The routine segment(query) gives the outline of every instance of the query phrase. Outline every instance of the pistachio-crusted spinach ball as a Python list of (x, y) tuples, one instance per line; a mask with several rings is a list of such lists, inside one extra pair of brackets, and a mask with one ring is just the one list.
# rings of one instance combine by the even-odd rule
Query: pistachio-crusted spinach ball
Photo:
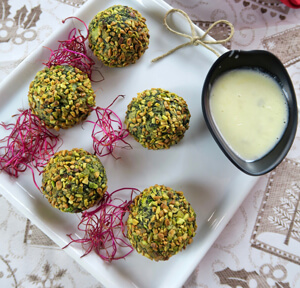
[(103, 196), (107, 188), (107, 178), (105, 169), (100, 161), (97, 157), (82, 149), (75, 148), (71, 150), (63, 150), (56, 153), (50, 160), (44, 169), (42, 177), (42, 185), (41, 190), (51, 205), (56, 208), (64, 212), (70, 212), (75, 213), (83, 211), (95, 205)]
[(162, 185), (156, 185), (146, 189), (136, 197), (131, 205), (129, 215), (127, 222), (128, 234), (128, 238), (137, 252), (150, 259), (155, 261), (166, 260), (180, 251), (193, 241), (197, 227), (196, 220), (196, 215), (193, 209), (181, 191), (176, 191), (169, 187)]
[(39, 117), (46, 125), (48, 127), (56, 130), (69, 128), (86, 119), (90, 113), (93, 106), (95, 106), (95, 94), (92, 88), (90, 78), (89, 80), (88, 75), (77, 68), (65, 65), (58, 65), (49, 67), (47, 67), (37, 73), (29, 88), (28, 97), (29, 105), (33, 113)]
[(89, 45), (95, 56), (107, 66), (112, 67), (123, 67), (134, 63), (143, 55), (149, 44), (149, 31), (146, 24), (146, 19), (136, 10), (130, 7), (121, 5), (115, 5), (105, 10), (98, 13), (92, 20), (89, 25)]
[(158, 149), (168, 149), (172, 145), (177, 144), (184, 136), (185, 131), (189, 129), (190, 113), (187, 104), (184, 99), (176, 94), (160, 88), (151, 88), (153, 89), (143, 91), (142, 93), (138, 93), (137, 97), (132, 99), (127, 108), (125, 122), (130, 134), (143, 146), (149, 149), (157, 150)]

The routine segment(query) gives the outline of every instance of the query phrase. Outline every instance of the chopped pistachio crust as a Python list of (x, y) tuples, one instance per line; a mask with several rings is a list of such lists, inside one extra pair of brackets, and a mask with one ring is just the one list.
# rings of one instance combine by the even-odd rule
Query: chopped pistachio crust
[(146, 189), (140, 194), (136, 196), (132, 205), (127, 222), (128, 233), (128, 237), (132, 245), (138, 252), (150, 259), (156, 261), (167, 260), (172, 256), (176, 254), (183, 249), (185, 249), (188, 244), (192, 243), (197, 226), (196, 221), (196, 215), (193, 209), (186, 199), (181, 191), (176, 191), (168, 187), (161, 185), (156, 185)]
[(91, 107), (95, 106), (95, 94), (92, 88), (90, 79), (89, 79), (87, 74), (78, 69), (71, 66), (65, 66), (57, 65), (49, 68), (47, 67), (37, 73), (29, 88), (28, 97), (29, 105), (33, 113), (39, 117), (45, 123), (48, 128), (53, 128), (58, 131), (61, 128), (66, 129), (71, 127), (87, 118), (91, 111)]
[(107, 179), (105, 170), (101, 162), (97, 157), (82, 149), (75, 148), (69, 151), (65, 150), (57, 152), (50, 160), (44, 169), (41, 190), (52, 206), (64, 212), (70, 212), (75, 213), (83, 211), (95, 205), (97, 201), (102, 198), (107, 188)]
[(98, 13), (92, 20), (89, 25), (89, 46), (97, 58), (103, 62), (106, 66), (113, 67), (123, 67), (134, 63), (143, 55), (149, 44), (149, 31), (146, 24), (146, 19), (136, 10), (128, 6), (116, 5)]
[(184, 136), (185, 131), (189, 128), (190, 114), (187, 104), (183, 98), (166, 90), (160, 88), (152, 89), (143, 91), (142, 93), (138, 93), (138, 96), (131, 101), (127, 108), (125, 122), (130, 134), (143, 146), (149, 149), (157, 150), (158, 149), (167, 149), (171, 146), (179, 142)]

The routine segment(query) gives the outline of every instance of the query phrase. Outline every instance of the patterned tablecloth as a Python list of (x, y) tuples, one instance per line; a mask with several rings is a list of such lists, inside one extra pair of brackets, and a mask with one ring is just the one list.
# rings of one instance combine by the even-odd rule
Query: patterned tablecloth
[[(298, 182), (300, 178), (300, 138), (298, 133), (292, 148), (284, 161), (273, 171), (266, 175), (262, 176), (214, 244), (187, 281), (184, 287), (300, 287), (300, 211), (299, 207), (300, 191)], [(300, 10), (294, 10), (275, 0), (166, 0), (174, 7), (183, 9), (199, 27), (205, 30), (216, 20), (226, 19), (233, 23), (236, 31), (231, 41), (226, 44), (227, 49), (264, 49), (270, 51), (279, 57), (287, 69), (292, 79), (298, 99), (300, 94)], [(27, 219), (12, 207), (0, 193), (0, 287), (101, 287), (101, 285)], [(8, 75), (24, 58), (59, 26), (61, 20), (73, 14), (85, 1), (81, 0), (0, 0), (0, 81)], [(227, 27), (220, 25), (210, 32), (215, 39), (224, 38), (229, 32)]]

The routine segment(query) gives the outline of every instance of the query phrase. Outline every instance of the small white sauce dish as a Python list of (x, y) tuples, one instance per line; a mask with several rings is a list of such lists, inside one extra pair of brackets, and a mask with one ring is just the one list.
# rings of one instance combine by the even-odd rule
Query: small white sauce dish
[[(212, 66), (207, 75), (204, 84), (202, 92), (202, 107), (204, 118), (209, 130), (219, 147), (232, 163), (242, 171), (247, 174), (255, 176), (266, 174), (275, 168), (285, 158), (293, 143), (296, 133), (298, 121), (298, 113), (296, 96), (292, 82), (287, 71), (279, 59), (270, 52), (262, 50), (243, 51), (237, 50), (232, 50), (225, 53), (218, 58)], [(231, 148), (230, 143), (226, 142), (216, 124), (211, 110), (210, 101), (211, 91), (216, 80), (225, 73), (235, 69), (250, 69), (262, 72), (267, 74), (277, 81), (285, 97), (288, 107), (288, 122), (280, 140), (275, 145), (271, 150), (261, 157), (254, 160), (246, 160), (241, 157)]]

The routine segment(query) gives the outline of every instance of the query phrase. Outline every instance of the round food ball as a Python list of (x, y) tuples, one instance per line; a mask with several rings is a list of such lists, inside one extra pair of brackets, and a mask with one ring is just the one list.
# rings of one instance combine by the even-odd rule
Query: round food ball
[(143, 55), (149, 44), (149, 31), (146, 24), (146, 19), (136, 10), (130, 7), (121, 5), (116, 5), (98, 13), (92, 20), (89, 25), (89, 45), (95, 56), (107, 66), (112, 67), (123, 67), (134, 63)]
[(37, 73), (29, 88), (28, 97), (29, 105), (32, 112), (40, 118), (45, 123), (48, 128), (53, 128), (58, 131), (61, 128), (65, 129), (69, 128), (86, 119), (95, 105), (95, 94), (92, 88), (90, 79), (89, 79), (87, 74), (78, 69), (71, 66), (63, 65), (58, 65), (56, 66), (47, 67)]
[(52, 206), (64, 212), (70, 212), (75, 213), (83, 211), (95, 205), (103, 196), (107, 188), (107, 178), (105, 170), (101, 162), (97, 157), (82, 149), (75, 148), (69, 151), (65, 150), (59, 151), (52, 157), (44, 169), (42, 177), (42, 185), (41, 190)]
[(142, 93), (138, 93), (137, 98), (133, 98), (127, 109), (125, 120), (129, 133), (143, 146), (149, 149), (157, 150), (158, 149), (167, 149), (172, 145), (177, 144), (184, 136), (185, 131), (189, 128), (190, 114), (187, 104), (184, 99), (176, 94), (160, 88), (152, 89), (143, 91)]
[(196, 215), (193, 209), (186, 199), (181, 191), (177, 191), (163, 185), (156, 185), (146, 189), (136, 197), (131, 205), (129, 215), (127, 222), (128, 234), (128, 238), (135, 249), (144, 256), (152, 260), (158, 261), (163, 260), (167, 260), (172, 256), (176, 254), (183, 249), (185, 249), (188, 244), (192, 243), (197, 226), (196, 221)]

